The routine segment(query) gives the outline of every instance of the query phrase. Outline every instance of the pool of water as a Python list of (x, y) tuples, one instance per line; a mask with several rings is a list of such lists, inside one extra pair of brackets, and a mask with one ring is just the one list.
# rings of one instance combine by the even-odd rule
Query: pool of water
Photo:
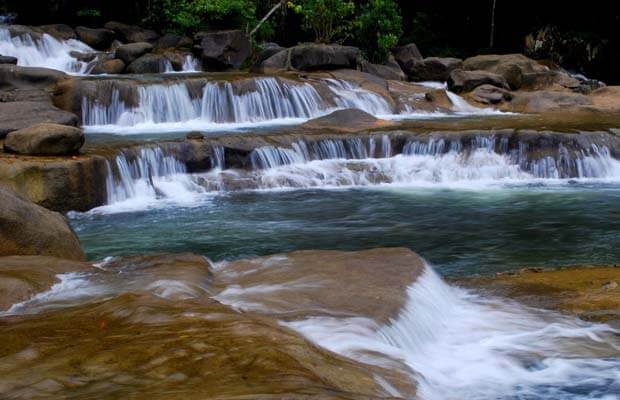
[(461, 275), (482, 274), (521, 268), (527, 266), (606, 265), (620, 263), (620, 184), (535, 185), (488, 188), (475, 190), (426, 188), (382, 188), (248, 192), (205, 195), (188, 204), (162, 204), (140, 211), (111, 213), (107, 210), (95, 210), (88, 213), (69, 215), (89, 259), (101, 259), (108, 256), (165, 252), (192, 252), (205, 255), (214, 260), (244, 258), (303, 249), (328, 249), (355, 250), (386, 246), (404, 246), (412, 249), (431, 262), (443, 275)]

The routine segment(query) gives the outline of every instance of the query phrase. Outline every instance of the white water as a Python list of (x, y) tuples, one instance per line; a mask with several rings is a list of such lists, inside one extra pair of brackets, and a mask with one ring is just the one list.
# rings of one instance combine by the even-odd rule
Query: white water
[(95, 51), (85, 44), (77, 40), (72, 39), (65, 41), (60, 41), (47, 34), (43, 34), (40, 39), (35, 40), (29, 35), (23, 35), (12, 38), (8, 29), (0, 28), (0, 54), (10, 56), (17, 57), (19, 66), (40, 67), (49, 68), (75, 74), (86, 74), (90, 68), (89, 63), (80, 61), (69, 54), (73, 51), (83, 53), (92, 53)]
[(618, 399), (620, 390), (620, 333), (606, 325), (589, 323), (554, 313), (530, 308), (496, 298), (484, 298), (472, 292), (447, 285), (429, 266), (408, 291), (408, 299), (400, 315), (389, 324), (381, 327), (367, 318), (348, 318), (314, 317), (285, 324), (327, 349), (362, 362), (376, 363), (386, 366), (375, 354), (379, 353), (402, 361), (412, 369), (412, 378), (418, 382), (419, 397), (426, 400), (489, 399)]

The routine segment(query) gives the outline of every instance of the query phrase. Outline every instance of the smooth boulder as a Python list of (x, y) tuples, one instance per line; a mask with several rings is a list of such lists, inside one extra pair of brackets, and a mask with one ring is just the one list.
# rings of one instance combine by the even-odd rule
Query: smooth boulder
[(386, 62), (382, 64), (375, 64), (365, 61), (361, 63), (361, 71), (374, 75), (387, 80), (391, 80), (404, 81), (407, 77), (400, 66), (396, 61), (394, 57), (390, 56)]
[(9, 64), (16, 65), (18, 61), (17, 57), (7, 56), (0, 55), (0, 64)]
[(5, 151), (18, 154), (42, 156), (57, 156), (73, 154), (77, 152), (82, 146), (85, 140), (84, 135), (81, 129), (74, 127), (62, 125), (46, 123), (41, 123), (26, 128), (11, 132), (6, 137), (4, 144)]
[(122, 60), (127, 66), (143, 55), (152, 51), (153, 47), (150, 43), (142, 42), (137, 43), (132, 43), (119, 46), (115, 54), (115, 58)]
[(80, 246), (79, 240), (65, 219), (61, 214), (53, 212), (35, 204), (15, 193), (3, 187), (0, 187), (0, 256), (23, 255), (32, 255), (51, 256), (73, 260), (84, 260), (85, 256)]
[(191, 49), (193, 45), (193, 41), (188, 37), (172, 33), (167, 33), (158, 39), (154, 46), (157, 49), (167, 49), (176, 48)]
[(511, 101), (513, 97), (509, 90), (486, 84), (478, 87), (471, 92), (471, 98), (481, 103), (486, 104), (499, 104), (505, 101)]
[(61, 110), (55, 107), (48, 101), (34, 100), (36, 101), (28, 101), (0, 102), (0, 138), (4, 137), (10, 132), (22, 129), (38, 123), (51, 123), (72, 126), (77, 126), (78, 122), (78, 118), (75, 114)]
[(481, 55), (469, 58), (463, 61), (463, 69), (472, 71), (477, 70), (494, 73), (502, 76), (514, 91), (522, 87), (523, 81), (525, 75), (534, 73), (544, 75), (550, 72), (548, 68), (529, 58), (521, 54), (507, 54), (503, 55)]
[(130, 25), (118, 22), (112, 21), (105, 24), (104, 28), (115, 32), (117, 38), (123, 42), (128, 43), (134, 43), (143, 42), (154, 43), (159, 39), (159, 35), (155, 31), (139, 27), (134, 25)]
[(296, 70), (305, 71), (343, 69), (356, 69), (361, 59), (361, 53), (359, 49), (355, 47), (332, 44), (319, 44), (313, 43), (311, 44), (304, 44), (296, 46), (290, 49), (290, 54), (289, 58), (291, 67)]
[(429, 57), (419, 61), (417, 61), (410, 64), (406, 72), (410, 81), (432, 81), (447, 82), (452, 71), (462, 68), (463, 63), (462, 60), (455, 58), (449, 58)]
[(115, 36), (113, 31), (106, 29), (98, 29), (79, 26), (76, 28), (76, 32), (80, 40), (88, 45), (93, 48), (99, 50), (105, 50), (109, 48), (113, 41)]
[(490, 72), (480, 71), (476, 71), (454, 70), (450, 75), (448, 81), (448, 88), (455, 93), (460, 93), (469, 92), (482, 85), (487, 84), (505, 89), (509, 89), (509, 86), (503, 76)]
[(209, 69), (220, 70), (239, 69), (252, 53), (252, 47), (248, 37), (245, 33), (239, 30), (228, 30), (226, 31), (202, 32), (196, 35), (200, 39), (201, 57), (204, 65)]
[(161, 72), (165, 72), (165, 67), (168, 60), (164, 55), (147, 53), (138, 58), (132, 62), (127, 67), (126, 72), (134, 74), (157, 73)]
[(118, 74), (122, 73), (125, 69), (125, 64), (122, 60), (118, 59), (109, 59), (107, 60), (103, 60), (97, 63), (91, 72), (91, 74)]
[(260, 45), (259, 46), (260, 51), (257, 62), (261, 63), (276, 54), (287, 49), (275, 43), (269, 42)]
[(397, 62), (401, 67), (407, 75), (409, 70), (416, 62), (422, 61), (423, 57), (416, 45), (413, 43), (411, 43), (406, 45), (393, 48), (392, 53), (394, 57)]
[(47, 25), (42, 25), (37, 27), (42, 31), (54, 37), (59, 40), (77, 39), (76, 32), (69, 26), (65, 24), (51, 24)]

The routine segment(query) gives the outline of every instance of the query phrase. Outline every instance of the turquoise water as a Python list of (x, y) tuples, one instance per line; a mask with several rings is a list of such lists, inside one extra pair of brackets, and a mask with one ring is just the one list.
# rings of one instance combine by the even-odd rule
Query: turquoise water
[(573, 184), (553, 187), (536, 185), (472, 190), (401, 188), (252, 192), (206, 195), (190, 205), (166, 205), (136, 212), (73, 214), (71, 221), (90, 259), (100, 259), (109, 256), (163, 252), (192, 252), (205, 255), (214, 260), (242, 258), (303, 249), (331, 249), (354, 250), (385, 246), (405, 246), (417, 252), (431, 262), (443, 275), (460, 275), (483, 274), (521, 268), (525, 266), (559, 266), (585, 264), (620, 264), (620, 184)]

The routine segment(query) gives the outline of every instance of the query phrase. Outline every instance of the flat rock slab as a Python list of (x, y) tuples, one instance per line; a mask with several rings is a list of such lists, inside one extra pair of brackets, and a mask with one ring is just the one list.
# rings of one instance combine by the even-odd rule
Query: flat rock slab
[(10, 132), (25, 128), (38, 123), (52, 123), (71, 126), (77, 126), (78, 122), (78, 118), (75, 114), (58, 109), (48, 102), (40, 101), (15, 101), (17, 102), (0, 103), (0, 138), (4, 137)]
[(75, 154), (84, 144), (85, 138), (81, 129), (75, 127), (63, 125), (46, 123), (41, 123), (22, 129), (8, 133), (4, 143), (4, 147), (5, 151), (21, 154), (30, 155), (42, 155), (53, 156)]
[(393, 122), (376, 118), (370, 114), (358, 109), (346, 109), (335, 111), (328, 115), (311, 120), (303, 124), (301, 128), (312, 129), (326, 129), (345, 132), (353, 132), (371, 129), (394, 126), (397, 124)]

